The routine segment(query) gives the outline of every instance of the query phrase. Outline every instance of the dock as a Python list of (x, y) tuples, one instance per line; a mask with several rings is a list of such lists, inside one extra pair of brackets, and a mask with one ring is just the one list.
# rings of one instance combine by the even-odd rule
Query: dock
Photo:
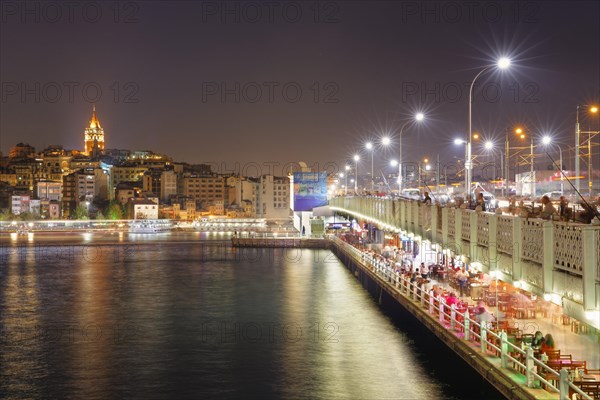
[(253, 248), (295, 248), (318, 249), (330, 249), (332, 245), (331, 241), (327, 239), (319, 238), (293, 237), (232, 237), (232, 247)]

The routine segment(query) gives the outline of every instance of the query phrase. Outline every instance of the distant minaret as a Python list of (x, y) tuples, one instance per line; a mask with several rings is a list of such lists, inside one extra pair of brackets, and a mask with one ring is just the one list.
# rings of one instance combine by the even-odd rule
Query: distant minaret
[(92, 116), (88, 126), (84, 132), (84, 154), (90, 155), (94, 147), (94, 143), (97, 142), (97, 146), (100, 151), (103, 151), (105, 147), (104, 142), (104, 132), (96, 115), (95, 103), (93, 109)]

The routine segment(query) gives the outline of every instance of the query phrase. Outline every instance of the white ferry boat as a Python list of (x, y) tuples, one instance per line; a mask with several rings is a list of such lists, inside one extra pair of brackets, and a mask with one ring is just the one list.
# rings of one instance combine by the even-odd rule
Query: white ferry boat
[(169, 220), (136, 220), (129, 223), (129, 233), (139, 233), (148, 234), (163, 233), (170, 232), (172, 228), (171, 221)]

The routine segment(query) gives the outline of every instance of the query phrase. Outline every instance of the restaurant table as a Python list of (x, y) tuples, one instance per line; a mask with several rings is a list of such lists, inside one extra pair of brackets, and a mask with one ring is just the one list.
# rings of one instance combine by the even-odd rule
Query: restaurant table
[[(581, 378), (572, 380), (572, 383), (576, 386), (582, 391), (590, 396), (594, 399), (600, 399), (600, 374), (584, 374)], [(577, 393), (569, 385), (569, 398), (573, 398), (573, 395)]]

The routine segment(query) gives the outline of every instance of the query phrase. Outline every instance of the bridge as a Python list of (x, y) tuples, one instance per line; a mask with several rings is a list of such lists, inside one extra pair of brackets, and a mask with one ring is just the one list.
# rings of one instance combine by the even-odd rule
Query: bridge
[(431, 251), (451, 253), (458, 256), (464, 256), (468, 262), (480, 262), (483, 271), (563, 307), (564, 314), (600, 330), (600, 226), (558, 222), (434, 205), (427, 205), (411, 200), (356, 196), (332, 198), (329, 203), (331, 209), (374, 224), (383, 231), (411, 236), (416, 241), (421, 243), (421, 247)]

